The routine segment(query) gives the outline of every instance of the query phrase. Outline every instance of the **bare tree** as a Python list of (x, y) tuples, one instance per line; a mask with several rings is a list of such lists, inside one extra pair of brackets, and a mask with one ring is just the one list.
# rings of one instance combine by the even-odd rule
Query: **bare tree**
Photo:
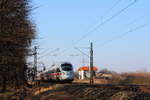
[(5, 91), (7, 87), (8, 84), (18, 88), (26, 83), (26, 73), (25, 73), (27, 68), (26, 63), (26, 57), (28, 53), (28, 48), (31, 44), (32, 39), (34, 39), (35, 35), (35, 29), (28, 16), (31, 10), (31, 8), (29, 5), (30, 0), (0, 0), (0, 77), (2, 81), (1, 82), (2, 90)]

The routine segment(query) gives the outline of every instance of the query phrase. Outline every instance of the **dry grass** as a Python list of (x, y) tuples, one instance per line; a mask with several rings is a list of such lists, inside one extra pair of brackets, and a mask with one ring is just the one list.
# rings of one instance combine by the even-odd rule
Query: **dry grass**
[(121, 84), (133, 84), (146, 85), (150, 85), (150, 73), (142, 72), (135, 72), (133, 73), (128, 73), (118, 74), (114, 74), (112, 75), (112, 79), (108, 81), (110, 82), (108, 83)]
[(55, 84), (57, 85), (51, 85), (47, 87), (42, 87), (38, 88), (34, 93), (34, 96), (38, 95), (44, 92), (51, 90), (55, 90), (61, 87), (63, 85), (59, 84)]
[[(122, 87), (110, 86), (92, 87), (86, 85), (74, 84), (76, 85), (69, 84), (71, 85), (66, 84), (68, 85), (63, 85), (62, 87), (55, 90), (49, 90), (42, 93), (38, 95), (35, 96), (39, 98), (38, 100), (150, 100), (144, 98), (149, 98), (150, 96), (149, 92), (144, 92), (134, 91), (130, 89), (131, 87), (122, 86)], [(31, 99), (33, 100), (37, 100), (37, 98), (35, 99)], [(137, 89), (138, 89), (138, 87), (134, 87)]]

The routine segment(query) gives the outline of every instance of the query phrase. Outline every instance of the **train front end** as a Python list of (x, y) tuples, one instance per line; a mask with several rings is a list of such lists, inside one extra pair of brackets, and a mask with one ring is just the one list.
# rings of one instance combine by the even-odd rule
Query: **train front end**
[(60, 80), (71, 82), (74, 80), (74, 73), (72, 64), (68, 63), (65, 63), (61, 64), (60, 68), (61, 66), (61, 71)]

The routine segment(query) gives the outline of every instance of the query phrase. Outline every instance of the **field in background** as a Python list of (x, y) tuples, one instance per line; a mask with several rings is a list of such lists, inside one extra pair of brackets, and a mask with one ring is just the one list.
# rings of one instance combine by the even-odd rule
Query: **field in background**
[[(106, 69), (102, 70), (96, 74), (96, 76), (94, 78), (94, 83), (97, 84), (123, 84), (127, 85), (131, 84), (140, 85), (150, 85), (150, 73), (146, 72), (131, 72), (123, 73), (119, 73), (112, 71), (110, 71)], [(89, 79), (88, 78), (84, 80), (79, 80), (78, 77), (79, 77), (77, 71), (75, 74), (75, 82), (82, 83), (89, 83)]]
[(135, 73), (130, 73), (116, 74), (117, 73), (112, 74), (111, 78), (109, 80), (108, 78), (108, 83), (117, 84), (130, 84), (145, 85), (150, 85), (150, 73), (142, 72), (133, 72)]
[[(101, 72), (97, 73), (95, 77), (94, 78), (94, 83), (97, 84), (125, 84), (129, 85), (127, 84), (143, 85), (150, 85), (150, 73), (146, 72), (135, 72), (121, 73), (121, 74), (114, 72), (108, 71), (110, 72), (106, 71), (108, 72)], [(89, 80), (88, 79), (82, 80), (78, 80), (78, 76), (76, 74), (75, 82), (84, 83), (89, 83)]]

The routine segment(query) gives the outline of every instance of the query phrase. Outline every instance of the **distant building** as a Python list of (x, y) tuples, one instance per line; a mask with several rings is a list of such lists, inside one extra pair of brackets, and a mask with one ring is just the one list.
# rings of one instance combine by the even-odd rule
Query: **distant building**
[[(79, 68), (78, 71), (79, 75), (79, 79), (83, 80), (86, 79), (90, 78), (89, 66), (83, 66)], [(95, 74), (98, 69), (98, 68), (94, 66), (93, 69), (93, 73), (95, 77)]]
[(113, 75), (112, 77), (112, 73), (97, 73), (96, 76), (97, 79), (112, 79)]

